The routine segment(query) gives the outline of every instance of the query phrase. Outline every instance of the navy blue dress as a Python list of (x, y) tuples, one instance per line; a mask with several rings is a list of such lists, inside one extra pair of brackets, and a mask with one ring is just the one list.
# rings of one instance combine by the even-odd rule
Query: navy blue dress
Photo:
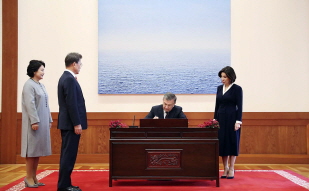
[(241, 127), (238, 131), (234, 131), (235, 121), (242, 121), (242, 109), (243, 95), (242, 88), (234, 83), (230, 89), (223, 94), (223, 85), (218, 86), (217, 90), (216, 99), (216, 104), (215, 108), (214, 119), (218, 120), (220, 127), (218, 132), (219, 144), (219, 156), (238, 156), (239, 152), (239, 147)]

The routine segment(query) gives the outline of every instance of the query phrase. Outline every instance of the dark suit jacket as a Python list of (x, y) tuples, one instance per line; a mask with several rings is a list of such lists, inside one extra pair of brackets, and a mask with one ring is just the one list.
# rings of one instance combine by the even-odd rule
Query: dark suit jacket
[[(151, 119), (155, 117), (156, 116), (160, 118), (158, 119), (164, 119), (163, 105), (161, 104), (162, 105), (153, 106), (151, 110), (147, 116), (146, 115), (145, 119)], [(177, 106), (175, 105), (171, 111), (169, 113), (167, 117), (168, 118), (181, 118), (186, 119), (186, 115), (183, 113), (182, 108), (183, 107)]]
[(218, 86), (217, 90), (216, 103), (215, 108), (214, 119), (218, 119), (219, 112), (220, 113), (227, 113), (231, 114), (228, 120), (231, 120), (233, 125), (236, 121), (242, 121), (242, 112), (243, 94), (242, 89), (239, 85), (233, 84), (231, 88), (223, 95), (222, 90), (223, 92), (223, 85)]
[(60, 78), (58, 84), (58, 102), (59, 106), (58, 123), (58, 129), (65, 130), (74, 130), (74, 126), (81, 124), (82, 129), (87, 129), (87, 120), (85, 102), (81, 88), (77, 81), (69, 71), (65, 71)]

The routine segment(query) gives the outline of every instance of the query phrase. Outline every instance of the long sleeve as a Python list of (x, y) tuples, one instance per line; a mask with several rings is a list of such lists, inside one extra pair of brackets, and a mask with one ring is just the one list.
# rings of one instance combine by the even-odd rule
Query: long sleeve
[(68, 82), (64, 83), (64, 94), (66, 95), (65, 99), (66, 107), (72, 123), (74, 125), (72, 126), (80, 125), (81, 123), (79, 112), (78, 104), (76, 83), (79, 83), (73, 78), (67, 78), (66, 81)]
[[(38, 115), (35, 95), (35, 91), (33, 87), (28, 83), (26, 82), (23, 88), (22, 95), (22, 105), (25, 107), (23, 107), (26, 111), (29, 117), (31, 125), (32, 124), (40, 122), (39, 116)], [(37, 101), (38, 103), (38, 100)]]
[(150, 111), (145, 118), (146, 119), (152, 119), (156, 116), (155, 111), (155, 106), (153, 106)]
[(49, 122), (52, 123), (53, 122), (50, 110), (50, 108), (48, 108), (50, 114), (49, 117)]
[(243, 103), (243, 92), (241, 87), (239, 85), (236, 92), (236, 107), (237, 105), (236, 120), (238, 121), (242, 121), (242, 117)]
[(178, 115), (177, 118), (183, 119), (187, 119), (187, 118), (183, 111), (182, 112), (182, 107), (178, 106), (180, 109), (178, 110), (180, 110)]
[(215, 106), (214, 119), (218, 119), (218, 112), (219, 104), (218, 99), (219, 87), (221, 86), (217, 87), (217, 91), (216, 98)]

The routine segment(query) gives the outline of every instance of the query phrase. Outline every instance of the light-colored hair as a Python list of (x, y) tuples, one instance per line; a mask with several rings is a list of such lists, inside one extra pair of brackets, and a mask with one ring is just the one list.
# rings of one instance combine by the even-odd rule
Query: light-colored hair
[(175, 94), (168, 92), (169, 93), (165, 93), (163, 97), (163, 100), (174, 100), (174, 103), (176, 103), (177, 98)]

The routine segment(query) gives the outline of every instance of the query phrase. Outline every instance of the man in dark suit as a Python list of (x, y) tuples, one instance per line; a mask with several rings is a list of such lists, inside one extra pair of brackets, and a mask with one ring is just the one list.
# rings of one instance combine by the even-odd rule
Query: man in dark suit
[(78, 151), (78, 147), (81, 134), (83, 129), (87, 129), (87, 120), (85, 102), (81, 88), (76, 78), (76, 74), (79, 74), (82, 65), (81, 61), (82, 55), (78, 53), (69, 53), (65, 59), (65, 63), (66, 69), (60, 78), (58, 84), (58, 102), (59, 106), (58, 123), (58, 128), (61, 132), (62, 143), (61, 147), (60, 164), (58, 184), (58, 191), (82, 191), (78, 186), (73, 186), (71, 182), (71, 175), (75, 164)]
[(151, 109), (151, 110), (145, 118), (146, 119), (156, 119), (175, 118), (181, 118), (186, 119), (186, 115), (183, 113), (182, 108), (182, 107), (174, 105), (176, 104), (176, 102), (177, 98), (175, 94), (171, 93), (166, 93), (163, 97), (163, 104), (154, 106)]

